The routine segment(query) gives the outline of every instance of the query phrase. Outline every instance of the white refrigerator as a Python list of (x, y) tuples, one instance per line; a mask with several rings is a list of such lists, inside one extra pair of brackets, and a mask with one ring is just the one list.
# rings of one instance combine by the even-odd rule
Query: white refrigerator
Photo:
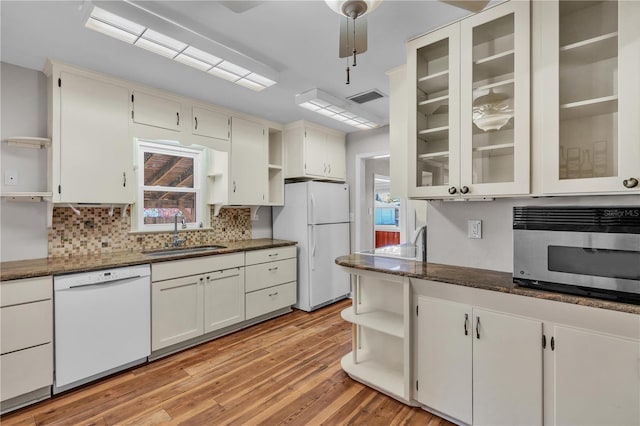
[(350, 277), (334, 262), (337, 257), (349, 254), (350, 250), (349, 207), (349, 188), (347, 184), (320, 182), (301, 182), (285, 184), (285, 207), (274, 207), (272, 216), (273, 228), (273, 238), (297, 241), (298, 262), (297, 293), (297, 302), (294, 306), (300, 310), (310, 311), (344, 298), (348, 296), (350, 289)]

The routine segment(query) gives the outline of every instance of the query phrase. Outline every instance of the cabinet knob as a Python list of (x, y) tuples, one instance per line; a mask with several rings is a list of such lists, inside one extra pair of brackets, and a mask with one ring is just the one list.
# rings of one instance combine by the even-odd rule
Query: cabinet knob
[(457, 188), (453, 187), (451, 187), (448, 189), (448, 193), (452, 195), (453, 195), (457, 192)]
[(470, 192), (470, 190), (467, 186), (463, 186), (460, 188), (460, 192), (463, 194), (466, 194)]
[(635, 187), (637, 186), (639, 182), (638, 179), (632, 177), (632, 178), (627, 179), (623, 180), (623, 184), (626, 188), (630, 189)]

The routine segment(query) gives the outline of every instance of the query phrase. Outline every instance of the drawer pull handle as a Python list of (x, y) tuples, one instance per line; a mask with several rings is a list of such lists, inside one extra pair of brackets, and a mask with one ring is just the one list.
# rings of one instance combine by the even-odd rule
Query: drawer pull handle
[(267, 255), (270, 257), (278, 256), (278, 253), (274, 253), (272, 254)]
[(272, 267), (274, 268), (269, 268), (268, 271), (274, 271), (278, 270), (278, 267)]
[(476, 335), (477, 339), (480, 339), (480, 320), (479, 315), (476, 319)]
[(274, 292), (276, 293), (269, 294), (269, 297), (277, 296), (278, 294), (278, 292)]
[(467, 335), (468, 335), (468, 321), (469, 323), (468, 315), (469, 314), (465, 313), (464, 328), (464, 334)]

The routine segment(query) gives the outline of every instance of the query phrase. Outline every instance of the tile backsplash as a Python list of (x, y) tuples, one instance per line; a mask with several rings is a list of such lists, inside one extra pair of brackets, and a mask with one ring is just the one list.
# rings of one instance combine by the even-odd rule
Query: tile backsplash
[[(123, 250), (137, 251), (161, 248), (172, 239), (172, 232), (131, 232), (130, 210), (122, 217), (120, 208), (115, 208), (111, 217), (108, 208), (79, 208), (80, 216), (69, 207), (54, 207), (52, 225), (48, 233), (48, 256), (53, 257), (103, 254)], [(252, 239), (252, 229), (250, 208), (223, 208), (216, 218), (211, 210), (210, 229), (180, 230), (180, 237), (186, 239), (185, 245), (208, 245), (223, 241), (238, 241)]]

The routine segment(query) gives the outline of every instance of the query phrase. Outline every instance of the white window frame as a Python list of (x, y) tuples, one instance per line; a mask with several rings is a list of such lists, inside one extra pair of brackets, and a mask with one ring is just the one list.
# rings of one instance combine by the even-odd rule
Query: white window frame
[[(188, 148), (179, 145), (146, 140), (138, 140), (137, 155), (138, 160), (137, 177), (138, 184), (137, 191), (137, 231), (173, 231), (174, 227), (174, 223), (156, 224), (144, 224), (144, 191), (189, 192), (195, 194), (195, 221), (186, 223), (188, 229), (201, 228), (204, 219), (203, 200), (205, 196), (202, 183), (202, 175), (203, 151), (199, 149)], [(193, 188), (149, 186), (144, 185), (144, 152), (186, 157), (193, 159)]]

